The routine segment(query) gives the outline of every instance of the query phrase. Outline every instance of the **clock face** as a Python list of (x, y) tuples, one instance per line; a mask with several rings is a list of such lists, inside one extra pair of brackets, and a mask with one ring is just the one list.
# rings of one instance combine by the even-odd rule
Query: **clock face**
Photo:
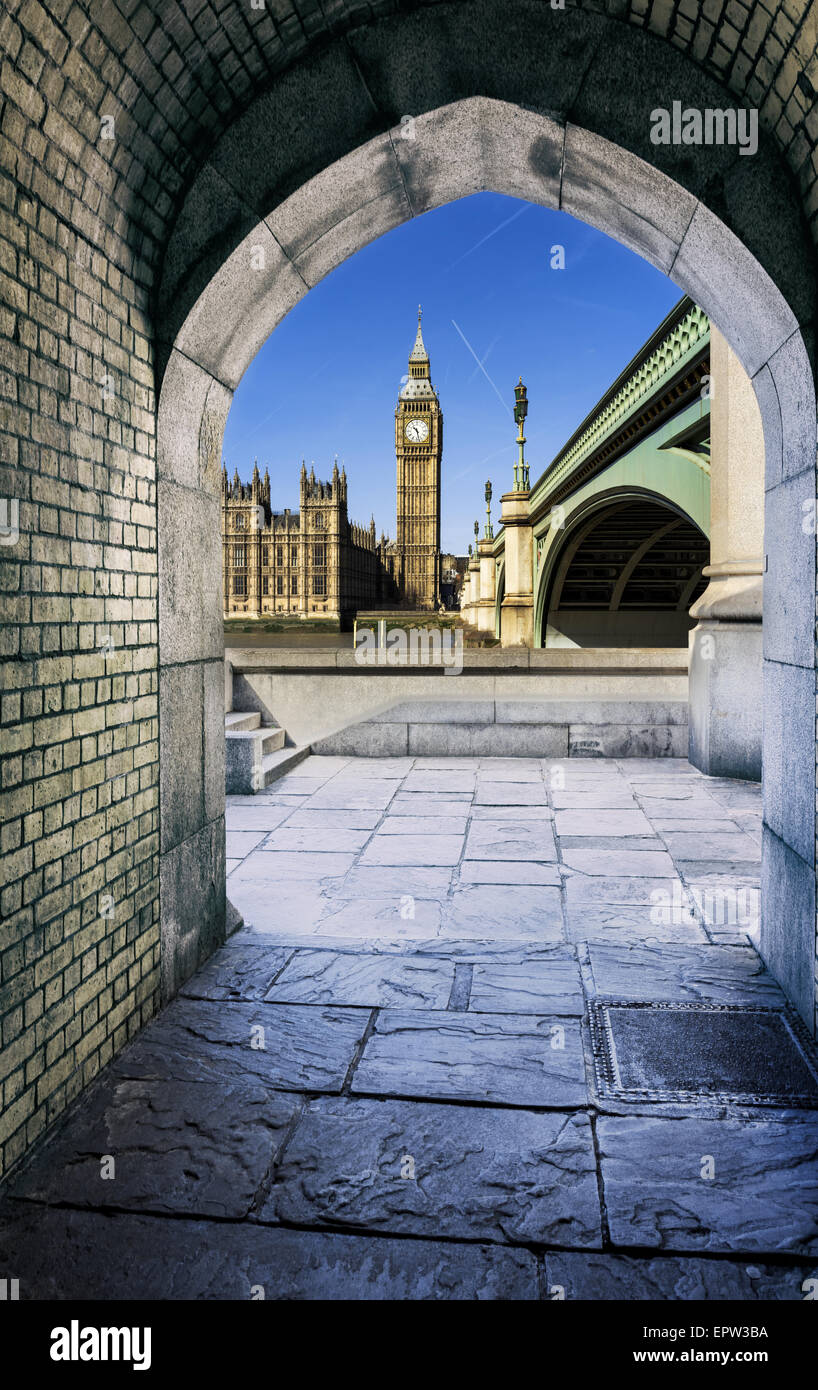
[(415, 417), (406, 423), (404, 432), (406, 440), (413, 443), (423, 443), (429, 437), (429, 426), (427, 422), (421, 418)]

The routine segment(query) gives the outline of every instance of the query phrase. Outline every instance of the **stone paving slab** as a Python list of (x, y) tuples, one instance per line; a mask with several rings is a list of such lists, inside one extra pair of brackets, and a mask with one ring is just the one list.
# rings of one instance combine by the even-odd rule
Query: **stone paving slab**
[(292, 932), (312, 932), (331, 907), (331, 902), (322, 884), (308, 881), (288, 881), (273, 885), (263, 878), (241, 879), (237, 870), (230, 878), (230, 898), (241, 915), (248, 930), (260, 933), (287, 931)]
[[(101, 1085), (73, 1110), (50, 1144), (11, 1185), (11, 1195), (54, 1204), (227, 1218), (245, 1217), (301, 1103), (300, 1097), (273, 1092), (253, 1078), (230, 1081), (124, 1080), (108, 1072)], [(114, 1176), (103, 1178), (103, 1155), (114, 1161)]]
[(420, 770), (411, 772), (402, 782), (401, 789), (403, 793), (413, 792), (452, 793), (473, 793), (476, 780), (476, 770), (455, 770), (442, 769), (438, 770)]
[(226, 1082), (255, 1078), (279, 1090), (340, 1091), (371, 1014), (366, 1008), (329, 1008), (263, 1003), (239, 1003), (176, 999), (120, 1055), (111, 1066), (117, 1076), (138, 1079)]
[(720, 875), (701, 876), (696, 874), (686, 876), (690, 898), (698, 914), (709, 927), (731, 927), (748, 931), (757, 927), (760, 919), (761, 905), (760, 885), (757, 876), (730, 876), (726, 878)]
[[(553, 940), (543, 941), (542, 934), (526, 936), (487, 937), (476, 932), (471, 936), (448, 935), (442, 930), (435, 938), (418, 942), (414, 949), (418, 955), (429, 955), (455, 961), (459, 964), (522, 963), (544, 960), (555, 946), (564, 944), (564, 938), (555, 936)], [(385, 943), (379, 943), (377, 947), (372, 945), (371, 949), (386, 949)]]
[(300, 950), (293, 957), (266, 997), (272, 1002), (314, 1004), (345, 1004), (386, 1007), (446, 1009), (454, 980), (454, 965), (423, 958), (346, 953), (318, 950)]
[(662, 945), (657, 947), (604, 945), (594, 943), (589, 946), (590, 965), (598, 993), (616, 998), (654, 1000), (671, 1002), (698, 1001), (730, 1004), (751, 1003), (775, 1006), (784, 1004), (783, 994), (755, 951), (750, 946), (700, 946), (692, 948)]
[(367, 940), (374, 937), (399, 940), (436, 936), (441, 928), (443, 908), (440, 902), (426, 899), (416, 899), (409, 895), (372, 898), (335, 898), (313, 931), (316, 938), (331, 935), (360, 940), (365, 950)]
[(725, 860), (734, 863), (739, 861), (760, 862), (761, 856), (760, 841), (746, 834), (721, 831), (704, 833), (666, 832), (663, 837), (670, 853), (676, 861)]
[(570, 849), (563, 853), (563, 861), (570, 869), (595, 877), (628, 876), (642, 878), (653, 877), (676, 878), (678, 873), (669, 853), (657, 851), (638, 851), (578, 849)]
[(713, 799), (697, 795), (681, 795), (675, 798), (670, 796), (653, 797), (640, 789), (638, 798), (644, 812), (653, 823), (661, 817), (716, 821), (729, 831), (733, 823), (725, 808)]
[(511, 888), (501, 885), (480, 885), (466, 884), (456, 888), (450, 899), (443, 904), (443, 933), (448, 936), (497, 941), (515, 939), (548, 943), (562, 940), (564, 934), (561, 895), (557, 888), (521, 885)]
[(729, 859), (716, 859), (676, 860), (676, 867), (683, 878), (688, 881), (693, 878), (720, 876), (724, 882), (748, 877), (752, 878), (756, 886), (760, 885), (761, 869), (760, 861), (738, 859), (734, 860)]
[(563, 859), (572, 851), (592, 851), (596, 854), (603, 853), (619, 856), (634, 852), (662, 852), (664, 846), (662, 840), (652, 833), (644, 836), (595, 836), (591, 834), (576, 836), (563, 835), (558, 838)]
[(445, 1242), (412, 1238), (392, 1239), (296, 1230), (245, 1223), (161, 1219), (134, 1215), (103, 1216), (95, 1212), (62, 1210), (8, 1201), (0, 1205), (0, 1267), (19, 1270), (21, 1299), (250, 1300), (261, 1288), (266, 1300), (315, 1301), (535, 1300), (538, 1296), (538, 1263), (533, 1253), (508, 1246)]
[(411, 772), (414, 760), (410, 757), (384, 757), (380, 758), (350, 757), (337, 780), (353, 779), (400, 780)]
[(604, 1195), (612, 1242), (616, 1245), (694, 1252), (701, 1250), (818, 1256), (818, 1116), (802, 1120), (789, 1116), (787, 1121), (632, 1117), (600, 1117), (597, 1130)]
[(417, 900), (427, 899), (442, 900), (447, 896), (452, 880), (452, 866), (391, 866), (357, 865), (333, 891), (337, 896), (349, 898), (409, 895)]
[(518, 781), (542, 781), (544, 761), (538, 759), (499, 757), (484, 757), (478, 758), (478, 775), (499, 780)]
[(637, 1258), (594, 1251), (584, 1252), (565, 1251), (545, 1254), (544, 1296), (552, 1300), (560, 1298), (597, 1302), (604, 1301), (804, 1301), (804, 1280), (810, 1277), (809, 1268), (780, 1266), (730, 1260), (680, 1256)]
[[(540, 783), (514, 782), (503, 782), (499, 781), (479, 781), (475, 792), (474, 805), (490, 805), (527, 807), (548, 804), (545, 786)], [(519, 820), (524, 823), (524, 814)]]
[(551, 797), (555, 810), (574, 810), (588, 813), (598, 810), (623, 810), (638, 811), (638, 805), (628, 786), (621, 788), (614, 786), (608, 789), (607, 784), (602, 787), (585, 788), (581, 789), (557, 788), (551, 791)]
[(244, 940), (219, 951), (183, 985), (180, 994), (185, 997), (214, 1000), (254, 1001), (263, 1000), (274, 979), (284, 966), (291, 952), (281, 947), (267, 947)]
[(439, 835), (432, 833), (424, 835), (394, 835), (377, 833), (371, 840), (360, 859), (361, 866), (371, 865), (431, 867), (438, 866), (448, 867), (457, 864), (462, 852), (464, 838), (460, 835)]
[(628, 810), (620, 809), (609, 810), (588, 808), (556, 810), (555, 827), (558, 836), (626, 837), (641, 836), (652, 837), (654, 833), (651, 824), (639, 809)]
[(474, 966), (469, 1003), (469, 1012), (506, 1014), (571, 1015), (582, 1017), (584, 1010), (584, 1000), (578, 963), (572, 952), (554, 950), (546, 961), (523, 964), (478, 964)]
[(648, 814), (655, 831), (662, 833), (684, 834), (689, 833), (703, 835), (712, 834), (727, 835), (741, 833), (741, 826), (726, 818), (710, 819), (704, 811), (701, 816), (695, 815), (695, 806), (691, 813), (692, 818), (685, 818), (655, 814), (652, 808), (646, 808)]
[(522, 822), (533, 828), (540, 822), (552, 821), (554, 813), (550, 807), (546, 805), (527, 806), (521, 814), (520, 808), (514, 805), (507, 806), (503, 805), (486, 805), (472, 805), (470, 811), (472, 822), (489, 821), (512, 821), (518, 824)]
[(567, 937), (570, 942), (592, 942), (636, 947), (660, 943), (693, 945), (697, 943), (708, 944), (708, 935), (690, 912), (680, 913), (678, 920), (667, 922), (656, 920), (654, 909), (643, 905), (615, 904), (585, 904), (568, 905), (566, 909)]
[(291, 813), (286, 822), (286, 829), (326, 831), (347, 830), (374, 830), (381, 818), (382, 812), (377, 808), (338, 809), (332, 808), (314, 809), (309, 801), (305, 806)]
[(579, 1021), (569, 1018), (385, 1010), (379, 1014), (352, 1078), (352, 1093), (426, 1097), (502, 1103), (515, 1106), (570, 1107), (588, 1103)]
[[(543, 783), (543, 771), (538, 765), (516, 766), (517, 759), (511, 759), (504, 762), (500, 761), (495, 765), (483, 759), (478, 770), (476, 787), (490, 790), (497, 783), (506, 786), (510, 784), (523, 784), (542, 787)], [(518, 761), (523, 765), (523, 759)]]
[(465, 836), (468, 821), (465, 813), (458, 817), (440, 814), (436, 811), (430, 815), (392, 814), (390, 810), (381, 822), (378, 831), (378, 835), (394, 835), (409, 836), (418, 835)]
[(261, 881), (273, 892), (273, 886), (284, 880), (298, 880), (310, 884), (331, 877), (340, 877), (347, 873), (354, 863), (355, 855), (351, 853), (296, 851), (273, 851), (260, 848), (252, 852), (243, 863), (236, 876), (241, 881)]
[(226, 857), (233, 859), (243, 859), (253, 850), (264, 841), (267, 831), (249, 831), (229, 830), (226, 834)]
[(707, 791), (717, 799), (736, 805), (740, 804), (748, 809), (761, 809), (763, 795), (761, 783), (741, 781), (726, 778), (710, 777), (706, 779)]
[(683, 757), (657, 759), (656, 757), (647, 756), (643, 757), (627, 757), (616, 759), (617, 765), (622, 775), (631, 781), (662, 780), (679, 777), (701, 782), (704, 781), (703, 775)]
[(585, 905), (592, 908), (601, 904), (650, 905), (677, 897), (679, 902), (686, 905), (687, 900), (681, 879), (676, 875), (675, 884), (666, 878), (611, 875), (590, 875), (567, 870), (564, 881), (567, 905), (569, 909), (573, 906)]
[(452, 793), (439, 795), (432, 793), (416, 793), (408, 794), (398, 793), (390, 803), (388, 809), (390, 818), (396, 817), (433, 816), (461, 818), (468, 816), (471, 811), (471, 792), (458, 796)]
[(385, 808), (389, 803), (400, 785), (399, 781), (375, 779), (358, 779), (350, 777), (344, 780), (334, 779), (308, 800), (311, 809), (362, 809)]
[(298, 772), (294, 772), (281, 777), (276, 784), (276, 793), (280, 796), (296, 795), (310, 797), (328, 783), (330, 778), (326, 776), (309, 776), (303, 775)]
[(601, 1243), (599, 1198), (590, 1122), (585, 1114), (571, 1116), (388, 1100), (360, 1101), (318, 1099), (309, 1105), (278, 1167), (260, 1219), (306, 1226), (324, 1225), (391, 1234), (442, 1236), (502, 1242), (558, 1242), (582, 1247)]
[(459, 880), (461, 884), (493, 884), (547, 886), (561, 886), (561, 877), (558, 865), (554, 863), (545, 863), (522, 860), (494, 860), (473, 859), (462, 861), (459, 870)]
[(288, 824), (268, 834), (263, 845), (263, 852), (307, 852), (328, 855), (357, 854), (362, 850), (372, 833), (369, 829), (329, 827), (323, 829), (311, 828), (293, 828)]
[[(349, 765), (352, 760), (350, 757), (331, 755), (319, 756), (310, 754), (297, 765), (299, 770), (303, 770), (303, 774), (309, 776), (326, 774), (327, 777), (331, 777)], [(369, 760), (361, 759), (354, 761), (364, 762)]]
[(275, 806), (264, 804), (258, 805), (256, 797), (241, 798), (243, 804), (230, 806), (228, 810), (228, 834), (235, 832), (269, 832), (298, 812), (288, 806)]
[(637, 799), (647, 811), (656, 806), (680, 806), (690, 814), (690, 806), (700, 806), (710, 814), (724, 813), (725, 809), (722, 803), (710, 795), (704, 783), (697, 782), (682, 778), (678, 778), (673, 782), (649, 781), (629, 784)]
[(472, 821), (467, 837), (464, 858), (468, 860), (518, 860), (556, 863), (557, 854), (553, 831), (550, 822), (538, 823), (532, 826), (503, 820), (497, 821)]
[(428, 755), (417, 755), (412, 758), (412, 771), (464, 771), (475, 770), (475, 761), (479, 767), (479, 759), (470, 759), (465, 757)]

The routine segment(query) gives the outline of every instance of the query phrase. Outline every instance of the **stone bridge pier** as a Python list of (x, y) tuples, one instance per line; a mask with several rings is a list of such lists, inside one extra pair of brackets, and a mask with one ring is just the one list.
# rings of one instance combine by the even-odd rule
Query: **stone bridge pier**
[[(709, 580), (708, 588), (689, 611), (697, 623), (690, 636), (690, 762), (712, 775), (762, 780), (762, 714), (764, 706), (762, 636), (762, 612), (764, 557), (764, 443), (760, 413), (752, 385), (723, 336), (715, 328), (711, 334), (711, 506), (710, 561), (704, 572)], [(771, 706), (767, 717), (775, 717)]]

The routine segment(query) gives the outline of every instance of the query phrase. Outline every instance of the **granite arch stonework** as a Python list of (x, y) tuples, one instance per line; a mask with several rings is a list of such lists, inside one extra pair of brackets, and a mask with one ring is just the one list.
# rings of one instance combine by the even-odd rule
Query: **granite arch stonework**
[[(751, 6), (735, 0), (745, 22), (686, 20), (669, 0), (644, 16), (627, 3), (557, 11), (529, 0), (463, 0), (431, 5), (336, 7), (333, 20), (203, 4), (192, 19), (175, 0), (93, 8), (32, 2), (8, 7), (3, 20), (3, 191), (15, 231), (0, 325), (13, 371), (29, 385), (4, 408), (4, 491), (20, 500), (21, 548), (1, 557), (9, 572), (6, 766), (9, 817), (49, 815), (5, 865), (4, 924), (26, 951), (4, 971), (3, 1021), (13, 1048), (2, 1132), (3, 1169), (8, 1168), (224, 936), (222, 648), (218, 552), (221, 437), (233, 390), (259, 345), (310, 286), (361, 246), (414, 214), (486, 188), (560, 208), (616, 237), (661, 268), (712, 317), (752, 378), (762, 415), (767, 453), (765, 632), (768, 689), (778, 715), (765, 733), (765, 958), (814, 1027), (815, 891), (815, 533), (801, 524), (815, 489), (814, 315), (816, 230), (814, 93), (803, 75), (818, 38), (818, 5), (809, 4), (796, 24), (780, 4), (760, 30)], [(762, 135), (758, 152), (651, 146), (649, 112), (681, 92), (691, 106), (758, 105)], [(58, 978), (60, 991), (26, 1035), (17, 1031), (16, 1012)], [(117, 123), (111, 149), (99, 131), (106, 115)], [(81, 708), (73, 702), (83, 680), (95, 688)], [(111, 924), (100, 906), (106, 892), (116, 900)], [(100, 370), (116, 387), (100, 403)], [(114, 652), (99, 653), (109, 628)]]

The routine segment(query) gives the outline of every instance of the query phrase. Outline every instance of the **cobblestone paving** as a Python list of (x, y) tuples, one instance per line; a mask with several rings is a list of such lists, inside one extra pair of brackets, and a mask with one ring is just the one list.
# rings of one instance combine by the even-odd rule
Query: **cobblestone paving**
[(21, 1280), (21, 1296), (269, 1298), (536, 1298), (797, 1299), (818, 1268), (818, 1111), (702, 1098), (694, 1102), (605, 1099), (597, 1091), (587, 1019), (593, 998), (781, 1009), (785, 1001), (754, 950), (759, 888), (760, 787), (703, 777), (681, 760), (310, 759), (260, 797), (228, 799), (228, 892), (246, 924), (114, 1062), (4, 1191), (0, 1224), (0, 1267)]

